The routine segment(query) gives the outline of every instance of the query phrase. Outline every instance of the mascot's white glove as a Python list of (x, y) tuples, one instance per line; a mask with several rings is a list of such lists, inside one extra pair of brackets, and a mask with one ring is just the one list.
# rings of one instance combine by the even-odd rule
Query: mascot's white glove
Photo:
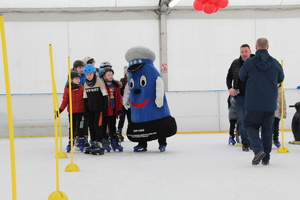
[(129, 101), (130, 93), (130, 89), (128, 85), (127, 83), (124, 89), (123, 100), (123, 105), (126, 110), (128, 110), (130, 107)]
[(164, 89), (164, 85), (163, 81), (161, 77), (158, 77), (156, 80), (156, 96), (155, 103), (158, 108), (161, 108), (163, 105)]

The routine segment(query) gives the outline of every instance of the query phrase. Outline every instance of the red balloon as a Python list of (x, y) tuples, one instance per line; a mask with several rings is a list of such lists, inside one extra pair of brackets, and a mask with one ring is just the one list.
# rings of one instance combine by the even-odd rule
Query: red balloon
[(218, 11), (220, 9), (217, 7), (215, 7), (214, 13)]
[(208, 14), (212, 14), (215, 10), (216, 6), (215, 8), (215, 5), (207, 2), (208, 3), (203, 4), (203, 11)]
[(200, 1), (194, 1), (194, 4), (193, 5), (195, 10), (200, 11), (204, 10), (203, 9), (203, 3)]
[(220, 0), (209, 0), (207, 1), (213, 4), (219, 1)]
[(216, 6), (220, 8), (224, 8), (227, 7), (228, 3), (228, 0), (219, 0), (216, 4)]

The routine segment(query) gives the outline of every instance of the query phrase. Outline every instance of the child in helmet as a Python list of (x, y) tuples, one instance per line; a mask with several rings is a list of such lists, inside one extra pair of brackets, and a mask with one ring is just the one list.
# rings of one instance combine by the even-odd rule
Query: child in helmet
[(80, 84), (83, 86), (86, 80), (86, 78), (83, 72), (84, 66), (85, 65), (83, 61), (81, 60), (76, 60), (75, 62), (74, 60), (72, 71), (78, 72), (81, 75), (80, 80)]
[(85, 149), (85, 153), (99, 154), (102, 155), (104, 154), (104, 150), (101, 142), (104, 136), (103, 127), (103, 119), (107, 114), (108, 102), (107, 91), (103, 80), (99, 78), (96, 74), (96, 70), (95, 66), (91, 64), (87, 64), (84, 68), (84, 73), (86, 77), (86, 81), (84, 85), (84, 99), (85, 117), (88, 117), (90, 131), (90, 135), (92, 143), (91, 146)]
[[(84, 148), (89, 146), (88, 143), (88, 135), (84, 134), (83, 127), (84, 119), (83, 121), (84, 107), (83, 96), (84, 88), (80, 83), (80, 75), (78, 72), (72, 71), (71, 73), (71, 77), (72, 83), (71, 81), (72, 93), (72, 115), (73, 140), (75, 136), (75, 131), (79, 132), (77, 137), (76, 135), (75, 142), (75, 147), (81, 150), (82, 152)], [(67, 84), (64, 90), (63, 99), (61, 105), (59, 109), (60, 113), (68, 106), (67, 110), (70, 112), (69, 103), (70, 103), (69, 98), (69, 84)], [(67, 152), (70, 152), (71, 148), (70, 143), (70, 140), (68, 144), (67, 147)], [(71, 136), (70, 127), (69, 129), (69, 141), (70, 139), (71, 141)], [(70, 113), (69, 115), (69, 120), (70, 118)]]
[(114, 80), (113, 78), (114, 72), (111, 67), (105, 67), (102, 71), (102, 76), (105, 83), (106, 88), (108, 92), (109, 102), (109, 104), (106, 117), (104, 117), (104, 123), (103, 121), (104, 127), (104, 132), (106, 129), (107, 124), (108, 126), (110, 139), (111, 141), (111, 145), (114, 151), (117, 149), (120, 151), (123, 151), (123, 147), (119, 144), (119, 139), (117, 135), (116, 126), (116, 120), (122, 113), (122, 98), (120, 90), (121, 90), (121, 83)]
[(104, 68), (108, 67), (112, 68), (112, 64), (111, 66), (110, 62), (106, 61), (105, 62), (101, 62), (100, 67), (98, 69), (98, 74), (101, 79), (102, 77), (102, 72)]

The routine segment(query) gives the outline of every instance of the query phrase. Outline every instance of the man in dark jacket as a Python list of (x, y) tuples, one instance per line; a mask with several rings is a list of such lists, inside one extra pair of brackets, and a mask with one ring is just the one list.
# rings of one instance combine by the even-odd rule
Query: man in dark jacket
[[(255, 55), (251, 54), (250, 46), (247, 44), (243, 44), (240, 48), (240, 56), (239, 58), (234, 60), (231, 65), (228, 71), (226, 79), (226, 82), (230, 95), (234, 97), (235, 99), (235, 103), (236, 111), (238, 122), (238, 130), (241, 136), (242, 148), (243, 151), (249, 151), (249, 144), (248, 137), (244, 128), (244, 117), (245, 113), (244, 104), (246, 85), (246, 81), (241, 81), (238, 75), (240, 70), (243, 65), (245, 60), (252, 56), (254, 56)], [(231, 140), (235, 138), (229, 138), (229, 143), (233, 142)]]
[[(282, 82), (284, 79), (284, 75), (283, 70), (278, 61), (269, 55), (268, 50), (269, 46), (267, 38), (259, 38), (256, 42), (256, 55), (253, 57), (246, 60), (238, 75), (242, 81), (247, 81), (247, 85), (245, 99), (245, 109), (246, 111), (244, 121), (244, 125), (248, 135), (249, 140), (255, 156), (251, 163), (254, 165), (258, 165), (262, 159), (262, 165), (267, 165), (269, 164), (272, 141), (274, 113), (277, 106), (277, 99), (278, 93), (277, 84)], [(259, 135), (259, 128), (262, 126), (261, 139)]]

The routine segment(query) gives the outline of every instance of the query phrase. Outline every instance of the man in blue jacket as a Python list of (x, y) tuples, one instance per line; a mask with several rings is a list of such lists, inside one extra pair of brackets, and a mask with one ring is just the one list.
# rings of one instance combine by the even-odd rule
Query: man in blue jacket
[[(244, 125), (247, 132), (250, 143), (251, 146), (255, 155), (252, 161), (252, 165), (258, 165), (262, 159), (262, 165), (269, 165), (270, 155), (272, 144), (273, 124), (274, 116), (274, 112), (277, 106), (276, 102), (278, 94), (277, 84), (283, 82), (284, 78), (284, 73), (282, 68), (278, 61), (269, 55), (268, 50), (269, 46), (267, 38), (259, 38), (256, 42), (256, 52), (255, 56), (247, 59), (244, 64), (239, 73), (239, 76), (242, 81), (247, 81), (245, 100), (245, 109), (246, 111), (244, 121)], [(259, 128), (262, 127), (261, 134), (261, 139), (259, 135)]]

